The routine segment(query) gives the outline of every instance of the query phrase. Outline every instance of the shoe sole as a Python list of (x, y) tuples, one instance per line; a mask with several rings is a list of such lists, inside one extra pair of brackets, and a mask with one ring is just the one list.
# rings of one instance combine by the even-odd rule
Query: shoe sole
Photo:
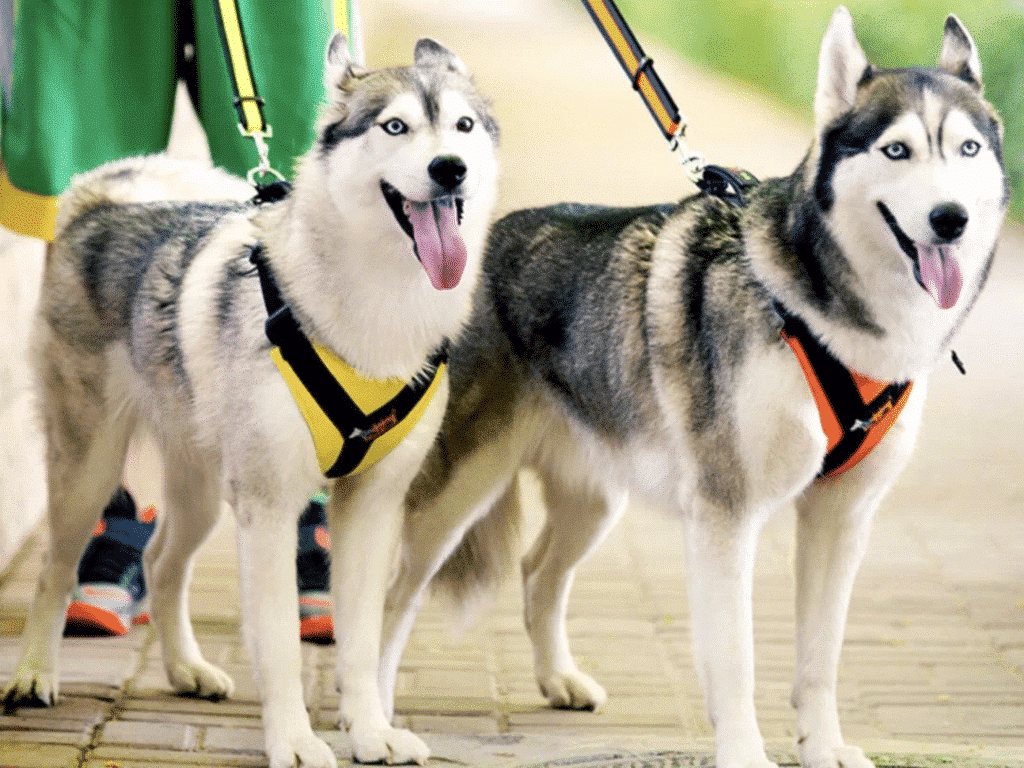
[(311, 616), (301, 619), (300, 624), (300, 636), (301, 640), (308, 642), (325, 645), (332, 644), (334, 640), (333, 617), (327, 613), (323, 615)]
[(115, 613), (84, 602), (72, 602), (68, 608), (64, 634), (74, 636), (122, 636), (127, 634), (129, 630)]

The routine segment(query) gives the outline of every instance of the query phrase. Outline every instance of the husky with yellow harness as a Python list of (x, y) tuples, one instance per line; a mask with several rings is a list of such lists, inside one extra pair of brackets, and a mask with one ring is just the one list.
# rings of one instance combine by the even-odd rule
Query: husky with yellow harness
[(261, 699), (269, 765), (329, 768), (337, 763), (331, 748), (313, 733), (303, 702), (295, 569), (296, 516), (327, 477), (335, 479), (329, 504), (342, 718), (358, 759), (425, 762), (424, 742), (381, 717), (375, 658), (384, 593), (402, 520), (402, 498), (438, 430), (447, 400), (446, 339), (458, 334), (468, 315), (496, 192), (498, 128), (461, 59), (433, 40), (420, 40), (409, 67), (369, 71), (353, 65), (339, 34), (328, 45), (325, 72), (326, 99), (313, 145), (299, 163), (292, 192), (274, 202), (226, 202), (245, 182), (217, 171), (156, 156), (114, 162), (79, 177), (60, 201), (56, 235), (46, 265), (36, 340), (36, 364), (48, 449), (51, 549), (25, 631), (23, 656), (5, 694), (5, 703), (54, 702), (59, 684), (58, 641), (77, 562), (95, 522), (120, 480), (128, 441), (137, 430), (152, 431), (163, 450), (166, 510), (144, 559), (154, 621), (171, 685), (180, 692), (214, 699), (230, 695), (234, 684), (225, 673), (202, 658), (188, 616), (187, 588), (195, 552), (217, 520), (224, 497), (237, 515), (244, 630)]
[(473, 319), (451, 348), (451, 400), (440, 435), (408, 497), (407, 555), (388, 602), (381, 678), (384, 691), (392, 691), (403, 647), (425, 589), (434, 577), (466, 596), (507, 564), (516, 529), (516, 471), (531, 466), (542, 478), (548, 515), (538, 540), (522, 561), (526, 617), (540, 690), (553, 707), (591, 709), (605, 702), (605, 690), (573, 661), (566, 632), (566, 609), (575, 566), (596, 546), (627, 506), (627, 494), (680, 515), (687, 530), (677, 566), (688, 568), (694, 660), (715, 731), (717, 768), (771, 768), (755, 715), (752, 595), (757, 537), (770, 515), (794, 502), (797, 508), (795, 729), (804, 768), (870, 768), (863, 751), (844, 743), (835, 689), (846, 611), (873, 514), (911, 454), (931, 368), (947, 359), (949, 344), (985, 282), (1008, 199), (999, 119), (983, 97), (979, 58), (969, 33), (954, 16), (947, 20), (937, 69), (880, 69), (867, 63), (845, 8), (835, 12), (822, 43), (815, 105), (816, 137), (795, 172), (726, 196), (704, 193), (670, 204), (628, 209), (565, 205), (511, 213), (492, 228)]

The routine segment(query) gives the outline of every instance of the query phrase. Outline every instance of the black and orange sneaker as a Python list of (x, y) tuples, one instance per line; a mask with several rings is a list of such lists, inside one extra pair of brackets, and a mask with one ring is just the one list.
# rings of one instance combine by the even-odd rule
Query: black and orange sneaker
[(324, 506), (327, 500), (326, 495), (320, 493), (312, 499), (300, 518), (298, 532), (297, 573), (299, 595), (300, 635), (302, 640), (327, 645), (334, 641), (334, 632), (332, 612), (333, 606), (330, 594), (329, 562), (330, 538), (327, 528)]
[(79, 563), (77, 574), (78, 582), (68, 609), (64, 634), (71, 636), (110, 636), (127, 634), (133, 624), (147, 623), (149, 617), (144, 608), (146, 592), (141, 554), (155, 529), (155, 509), (150, 506), (138, 514), (135, 502), (125, 488), (119, 488), (103, 514)]

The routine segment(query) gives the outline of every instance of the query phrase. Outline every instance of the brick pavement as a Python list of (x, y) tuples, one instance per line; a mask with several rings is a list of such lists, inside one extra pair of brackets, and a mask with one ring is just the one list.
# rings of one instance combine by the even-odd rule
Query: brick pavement
[[(840, 697), (846, 737), (877, 756), (880, 765), (1024, 766), (1024, 540), (1018, 519), (1024, 496), (1017, 469), (1024, 449), (1022, 395), (1024, 334), (1019, 297), (1024, 284), (1024, 234), (1011, 228), (989, 287), (956, 346), (971, 371), (963, 380), (947, 365), (935, 377), (917, 456), (883, 507), (853, 599), (841, 674)], [(560, 765), (696, 765), (708, 763), (712, 737), (691, 665), (679, 522), (646, 510), (634, 508), (579, 574), (571, 605), (570, 633), (581, 665), (607, 687), (610, 700), (599, 713), (556, 712), (542, 707), (521, 622), (518, 584), (508, 583), (471, 629), (457, 633), (444, 606), (430, 604), (417, 625), (399, 674), (398, 719), (423, 734), (434, 750), (433, 765), (540, 766), (561, 757)], [(443, 11), (425, 0), (403, 0), (383, 9), (366, 7), (370, 61), (406, 60), (416, 35), (433, 34), (459, 52), (495, 101), (503, 129), (503, 209), (564, 199), (621, 203), (668, 199), (686, 191), (647, 118), (584, 16), (538, 0), (494, 4), (476, 0), (447, 3)], [(214, 703), (169, 695), (156, 642), (144, 626), (122, 639), (70, 639), (63, 647), (62, 699), (55, 708), (0, 716), (0, 767), (264, 766), (259, 711), (237, 629), (238, 603), (232, 527), (227, 515), (200, 557), (191, 597), (197, 632), (206, 656), (233, 673), (238, 693), (229, 701)], [(765, 106), (760, 96), (697, 71), (651, 45), (663, 76), (692, 119), (691, 140), (708, 154), (768, 174), (789, 169), (803, 152), (808, 130), (799, 119)], [(773, 757), (792, 764), (793, 718), (787, 701), (792, 668), (792, 516), (783, 512), (767, 529), (760, 549), (755, 602), (759, 715)], [(37, 531), (0, 578), (0, 681), (9, 677), (44, 543)], [(331, 649), (304, 644), (304, 677), (314, 726), (345, 755), (345, 737), (335, 728)], [(536, 511), (535, 492), (527, 485), (525, 507)], [(586, 130), (565, 131), (583, 116)]]

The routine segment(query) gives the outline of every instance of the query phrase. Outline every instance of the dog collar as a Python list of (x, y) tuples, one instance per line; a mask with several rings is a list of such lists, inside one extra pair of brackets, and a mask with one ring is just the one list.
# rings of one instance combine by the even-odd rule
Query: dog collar
[(910, 394), (913, 382), (883, 383), (851, 371), (830, 354), (801, 319), (790, 313), (779, 302), (774, 302), (774, 308), (784, 322), (780, 334), (796, 355), (813, 394), (822, 427), (828, 440), (828, 448), (819, 476), (830, 478), (840, 475), (860, 462), (878, 443), (897, 419)]
[(256, 267), (268, 316), (265, 326), (266, 335), (273, 345), (270, 354), (298, 405), (313, 438), (321, 471), (328, 479), (359, 473), (378, 461), (400, 443), (422, 416), (438, 387), (447, 362), (447, 340), (428, 359), (423, 369), (409, 383), (397, 378), (380, 380), (366, 379), (331, 351), (310, 341), (302, 331), (275, 282), (260, 243), (251, 248), (250, 259)]

